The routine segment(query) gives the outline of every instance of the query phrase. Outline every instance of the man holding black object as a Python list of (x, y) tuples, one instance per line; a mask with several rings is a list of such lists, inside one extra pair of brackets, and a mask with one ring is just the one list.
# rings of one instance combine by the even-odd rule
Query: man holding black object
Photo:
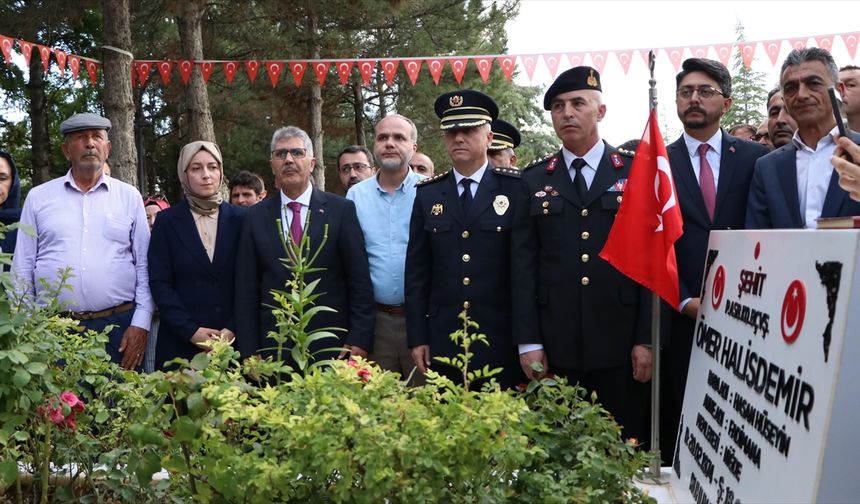
[[(839, 187), (839, 175), (833, 168), (831, 159), (836, 149), (837, 125), (827, 90), (838, 82), (837, 67), (830, 53), (820, 47), (792, 51), (782, 65), (780, 83), (786, 108), (797, 123), (798, 128), (790, 144), (762, 158), (757, 162), (751, 186), (745, 225), (749, 228), (815, 228), (816, 218), (860, 215), (860, 203), (851, 201), (846, 191)], [(860, 138), (856, 133), (849, 132), (851, 139), (857, 142)]]

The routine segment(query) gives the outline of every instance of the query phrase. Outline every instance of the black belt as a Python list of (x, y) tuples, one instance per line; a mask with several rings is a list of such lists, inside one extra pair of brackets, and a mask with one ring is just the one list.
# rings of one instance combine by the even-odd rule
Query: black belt
[(404, 305), (389, 305), (380, 303), (376, 303), (376, 307), (377, 311), (378, 311), (394, 315), (406, 315), (406, 310)]
[(134, 308), (134, 302), (127, 302), (113, 307), (98, 311), (84, 311), (82, 312), (66, 311), (60, 313), (61, 316), (71, 318), (75, 320), (83, 321), (103, 318), (128, 311)]

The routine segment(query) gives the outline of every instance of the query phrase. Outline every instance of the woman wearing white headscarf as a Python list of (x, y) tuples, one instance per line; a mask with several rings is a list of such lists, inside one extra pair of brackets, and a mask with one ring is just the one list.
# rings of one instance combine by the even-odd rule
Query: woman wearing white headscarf
[(153, 227), (148, 257), (151, 293), (161, 315), (161, 319), (156, 350), (156, 369), (164, 369), (166, 363), (177, 357), (189, 359), (217, 338), (233, 339), (233, 304), (236, 252), (245, 209), (223, 201), (225, 182), (221, 152), (215, 143), (198, 140), (183, 147), (177, 164), (178, 176), (186, 198), (178, 204), (160, 212)]

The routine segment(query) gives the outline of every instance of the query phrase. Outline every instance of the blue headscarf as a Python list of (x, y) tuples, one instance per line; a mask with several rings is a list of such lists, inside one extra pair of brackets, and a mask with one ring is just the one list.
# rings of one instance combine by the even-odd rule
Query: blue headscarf
[[(12, 174), (12, 182), (7, 198), (0, 207), (0, 221), (7, 225), (18, 222), (21, 216), (20, 199), (20, 180), (15, 163), (11, 155), (7, 151), (0, 150), (0, 157), (2, 157), (7, 161), (11, 168)], [(17, 240), (17, 230), (6, 231), (6, 236), (0, 242), (0, 248), (3, 252), (10, 253), (14, 252), (15, 245)]]

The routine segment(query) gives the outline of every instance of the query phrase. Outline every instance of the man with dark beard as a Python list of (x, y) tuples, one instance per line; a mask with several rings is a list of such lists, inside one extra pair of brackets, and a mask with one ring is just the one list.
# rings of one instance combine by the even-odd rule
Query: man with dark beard
[(777, 86), (769, 92), (766, 103), (768, 116), (767, 122), (768, 128), (768, 133), (775, 150), (776, 149), (790, 143), (793, 136), (797, 128), (797, 124), (789, 114), (785, 107), (782, 93), (779, 86)]
[(710, 230), (743, 228), (747, 203), (747, 197), (755, 161), (769, 152), (764, 146), (728, 135), (720, 126), (721, 117), (731, 108), (731, 76), (727, 68), (719, 62), (707, 59), (691, 58), (683, 62), (682, 70), (676, 77), (676, 103), (678, 115), (684, 126), (683, 136), (668, 146), (667, 150), (682, 213), (684, 233), (675, 244), (679, 278), (680, 306), (674, 307), (669, 318), (669, 335), (664, 363), (662, 445), (660, 451), (668, 457), (675, 442), (685, 386), (696, 317), (700, 302), (701, 284)]
[[(425, 177), (411, 170), (410, 163), (417, 148), (417, 129), (414, 122), (398, 113), (384, 117), (375, 127), (374, 154), (380, 167), (377, 174), (351, 187), (345, 197), (355, 203), (367, 251), (376, 307), (375, 344), (371, 358), (383, 368), (401, 374), (403, 378), (409, 376), (414, 366), (406, 338), (406, 319), (404, 275), (411, 212), (416, 193), (416, 184)], [(423, 375), (415, 372), (413, 384), (423, 382)]]

